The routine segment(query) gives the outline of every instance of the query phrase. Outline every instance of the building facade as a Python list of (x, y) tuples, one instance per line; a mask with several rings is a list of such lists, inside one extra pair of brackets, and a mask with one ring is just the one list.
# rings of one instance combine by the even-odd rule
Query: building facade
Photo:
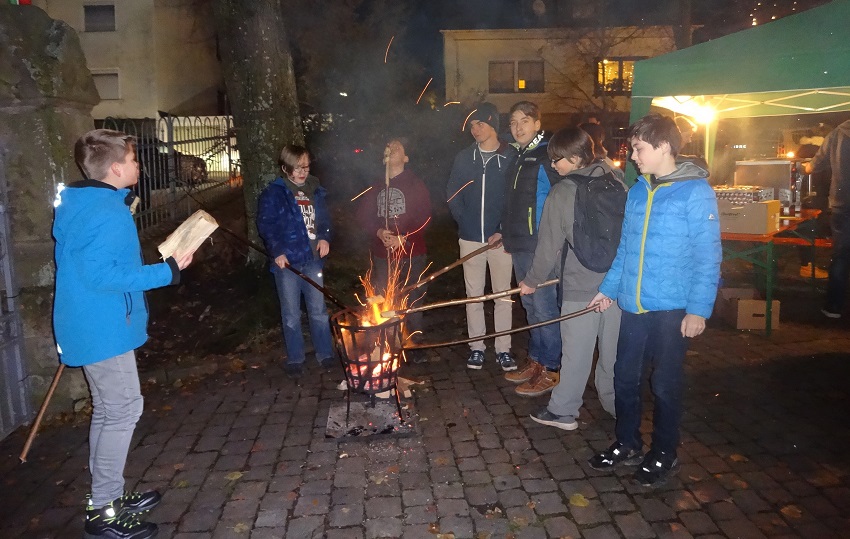
[(523, 100), (533, 101), (542, 108), (544, 129), (551, 130), (573, 123), (592, 114), (610, 123), (627, 122), (632, 70), (635, 61), (675, 50), (673, 31), (667, 26), (640, 27), (477, 30), (443, 30), (446, 100), (471, 105), (482, 100), (493, 102), (504, 115), (514, 103)]
[(91, 113), (96, 120), (111, 117), (134, 118), (156, 118), (159, 111), (175, 115), (213, 115), (223, 113), (223, 86), (216, 48), (210, 3), (181, 0), (34, 0), (33, 4), (43, 9), (50, 17), (64, 21), (77, 31), (86, 59), (101, 98), (100, 104)]

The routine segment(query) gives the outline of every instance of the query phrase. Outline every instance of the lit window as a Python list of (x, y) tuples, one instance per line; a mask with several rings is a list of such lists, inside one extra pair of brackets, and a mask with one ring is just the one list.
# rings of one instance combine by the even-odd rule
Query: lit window
[(120, 99), (119, 77), (118, 73), (113, 72), (111, 73), (93, 73), (92, 76), (96, 87), (100, 96), (101, 100), (115, 100)]
[(489, 63), (489, 93), (544, 93), (544, 70), (542, 61), (495, 61)]
[(518, 64), (518, 93), (544, 93), (544, 70), (542, 61), (520, 61)]
[(634, 62), (642, 58), (636, 57), (630, 57), (626, 58), (610, 58), (597, 60), (597, 71), (595, 85), (595, 95), (630, 95), (632, 87), (634, 70)]
[(93, 5), (84, 5), (84, 26), (85, 32), (111, 32), (115, 31), (115, 6), (110, 4), (97, 4)]

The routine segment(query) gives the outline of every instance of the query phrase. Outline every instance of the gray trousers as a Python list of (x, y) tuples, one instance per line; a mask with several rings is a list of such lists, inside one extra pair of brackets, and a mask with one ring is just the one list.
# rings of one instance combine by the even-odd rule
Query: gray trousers
[[(553, 389), (547, 409), (553, 414), (577, 419), (583, 402), (583, 396), (593, 363), (594, 351), (598, 343), (599, 354), (595, 374), (595, 384), (600, 401), (604, 410), (615, 417), (614, 386), (613, 382), (621, 315), (621, 311), (615, 303), (603, 313), (592, 312), (560, 323), (562, 342), (562, 358), (559, 384)], [(561, 309), (562, 315), (581, 310), (587, 306), (587, 301), (563, 301)]]
[(134, 429), (144, 409), (134, 350), (82, 367), (91, 392), (93, 409), (89, 440), (90, 449), (89, 466), (92, 478), (92, 505), (99, 509), (122, 495), (124, 490), (124, 469)]

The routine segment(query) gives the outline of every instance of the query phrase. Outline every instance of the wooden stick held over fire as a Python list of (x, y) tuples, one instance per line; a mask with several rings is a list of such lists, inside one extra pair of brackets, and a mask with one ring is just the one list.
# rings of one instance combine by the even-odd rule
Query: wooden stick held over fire
[[(445, 307), (488, 301), (506, 297), (519, 293), (521, 289), (519, 287), (511, 289), (479, 296), (444, 301), (436, 303), (398, 310), (385, 311), (381, 313), (382, 317), (387, 318)], [(540, 284), (537, 289), (559, 283), (559, 279), (551, 279)]]
[(501, 240), (484, 246), (462, 257), (456, 261), (448, 265), (441, 269), (434, 272), (417, 282), (402, 288), (397, 295), (398, 297), (402, 297), (414, 290), (429, 283), (439, 276), (445, 273), (471, 259), (487, 251), (502, 245)]
[(494, 338), (533, 329), (555, 323), (574, 318), (594, 311), (597, 306), (591, 306), (575, 312), (571, 313), (549, 320), (540, 322), (517, 328), (471, 338), (439, 343), (426, 343), (404, 346), (404, 350), (416, 350), (451, 346), (469, 343), (485, 339)]
[(46, 394), (43, 402), (30, 430), (29, 434), (24, 445), (21, 453), (19, 457), (21, 463), (25, 463), (27, 455), (38, 430), (50, 400), (58, 384), (60, 378), (65, 368), (65, 364), (60, 364), (53, 378), (53, 380)]

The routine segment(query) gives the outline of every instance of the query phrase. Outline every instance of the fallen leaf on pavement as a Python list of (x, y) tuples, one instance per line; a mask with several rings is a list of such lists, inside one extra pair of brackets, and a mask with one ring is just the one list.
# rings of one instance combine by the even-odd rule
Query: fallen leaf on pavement
[(579, 493), (574, 493), (576, 494), (571, 495), (569, 499), (571, 505), (579, 507), (588, 507), (589, 503), (585, 496)]

